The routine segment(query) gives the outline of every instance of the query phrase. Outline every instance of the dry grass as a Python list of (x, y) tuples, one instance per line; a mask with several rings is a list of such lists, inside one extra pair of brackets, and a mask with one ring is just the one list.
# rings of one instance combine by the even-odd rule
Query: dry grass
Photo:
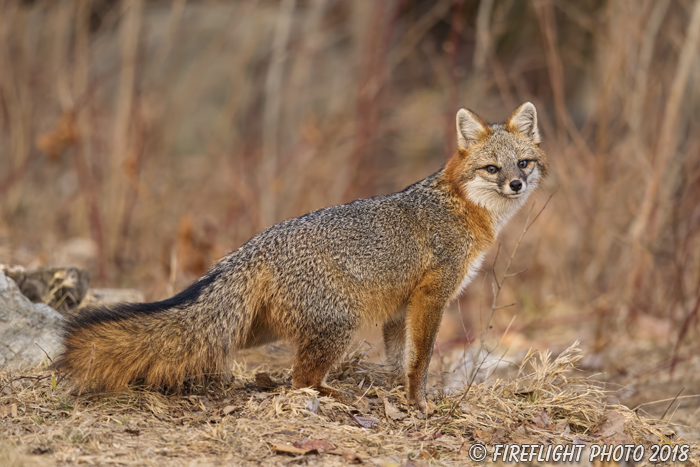
[[(75, 395), (64, 383), (53, 389), (51, 374), (41, 370), (21, 372), (3, 371), (0, 375), (1, 434), (6, 443), (0, 452), (7, 465), (70, 463), (140, 465), (247, 464), (279, 465), (303, 454), (289, 452), (294, 443), (308, 451), (305, 440), (323, 440), (331, 445), (305, 455), (305, 463), (338, 466), (359, 459), (371, 465), (403, 465), (407, 460), (435, 462), (441, 465), (462, 465), (468, 462), (467, 449), (473, 442), (566, 444), (575, 443), (682, 443), (665, 424), (643, 418), (626, 407), (608, 402), (608, 396), (597, 381), (577, 375), (576, 365), (583, 353), (574, 345), (554, 359), (546, 352), (528, 352), (515, 377), (507, 380), (497, 379), (473, 385), (466, 391), (432, 395), (436, 410), (427, 417), (409, 410), (401, 387), (389, 387), (384, 367), (366, 361), (364, 347), (350, 354), (332, 370), (329, 381), (346, 395), (347, 404), (319, 396), (314, 390), (291, 390), (289, 370), (264, 371), (235, 366), (232, 381), (216, 380), (194, 388), (189, 395), (169, 395), (138, 390), (115, 394)], [(700, 463), (700, 451), (694, 450), (692, 462)]]

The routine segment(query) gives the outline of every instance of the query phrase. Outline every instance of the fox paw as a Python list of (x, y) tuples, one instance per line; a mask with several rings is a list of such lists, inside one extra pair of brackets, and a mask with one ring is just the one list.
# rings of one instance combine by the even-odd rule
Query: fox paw
[(435, 405), (423, 397), (422, 399), (418, 399), (410, 402), (413, 407), (420, 412), (426, 415), (433, 413), (436, 409)]

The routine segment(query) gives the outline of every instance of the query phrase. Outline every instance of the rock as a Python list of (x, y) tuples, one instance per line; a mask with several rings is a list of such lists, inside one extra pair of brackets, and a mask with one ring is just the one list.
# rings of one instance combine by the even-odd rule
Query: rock
[(18, 367), (37, 366), (47, 360), (44, 351), (53, 359), (61, 350), (61, 331), (63, 320), (62, 315), (46, 304), (40, 303), (32, 303), (20, 290), (16, 283), (10, 278), (5, 275), (4, 270), (0, 268), (0, 366), (13, 366)]
[(87, 271), (73, 267), (63, 267), (44, 266), (29, 270), (19, 267), (5, 268), (5, 275), (13, 280), (18, 286), (22, 293), (34, 303), (45, 303), (62, 313), (78, 306), (88, 292), (89, 284), (89, 276)]
[(133, 303), (144, 303), (144, 296), (140, 291), (132, 289), (117, 289), (105, 288), (103, 289), (90, 289), (84, 299), (81, 305), (97, 305), (128, 302)]

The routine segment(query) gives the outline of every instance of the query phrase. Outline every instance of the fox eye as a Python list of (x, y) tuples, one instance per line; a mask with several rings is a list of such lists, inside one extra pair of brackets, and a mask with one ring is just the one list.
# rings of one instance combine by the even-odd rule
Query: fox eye
[(522, 169), (526, 168), (529, 165), (530, 161), (528, 160), (522, 160), (518, 162), (518, 167)]
[(485, 168), (486, 171), (490, 174), (494, 174), (498, 172), (499, 168), (493, 165), (487, 165)]

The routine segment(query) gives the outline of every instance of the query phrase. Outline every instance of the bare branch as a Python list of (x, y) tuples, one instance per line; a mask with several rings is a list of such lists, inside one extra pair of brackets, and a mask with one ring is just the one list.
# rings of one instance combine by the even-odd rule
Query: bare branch
[(514, 302), (506, 305), (501, 305), (493, 307), (494, 310), (496, 310), (511, 307), (516, 305), (517, 303), (518, 302)]
[[(550, 195), (543, 206), (533, 220), (529, 223), (525, 229), (526, 233), (539, 217), (545, 209), (554, 195), (558, 192), (558, 186)], [(533, 210), (534, 208), (534, 202), (533, 204)]]
[(504, 278), (513, 277), (524, 273), (530, 269), (528, 268), (526, 268), (522, 270), (515, 273), (507, 274), (504, 277)]
[[(480, 350), (486, 350), (485, 343), (486, 336), (491, 326), (492, 319), (496, 310), (509, 307), (515, 305), (515, 303), (508, 305), (497, 305), (501, 290), (504, 283), (507, 278), (517, 275), (528, 269), (512, 274), (509, 273), (514, 258), (519, 248), (524, 236), (545, 209), (556, 192), (556, 189), (548, 198), (545, 203), (531, 221), (530, 219), (536, 203), (533, 203), (530, 209), (523, 229), (510, 256), (500, 281), (495, 271), (496, 260), (500, 251), (500, 245), (499, 243), (494, 262), (494, 266), (493, 270), (494, 282), (492, 285), (493, 293), (493, 298), (491, 308), (487, 322), (480, 339)], [(474, 371), (470, 379), (470, 385), (476, 374)], [(491, 352), (488, 351), (487, 356)]]

